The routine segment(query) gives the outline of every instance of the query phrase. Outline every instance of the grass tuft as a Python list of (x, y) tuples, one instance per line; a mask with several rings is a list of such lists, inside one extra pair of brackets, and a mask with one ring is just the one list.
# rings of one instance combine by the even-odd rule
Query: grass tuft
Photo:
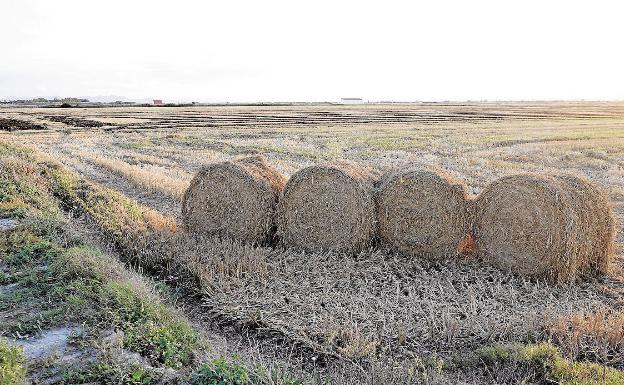
[(582, 362), (574, 362), (564, 358), (558, 348), (548, 343), (538, 343), (540, 344), (521, 345), (517, 344), (507, 345), (497, 345), (480, 349), (477, 352), (478, 360), (492, 373), (511, 373), (517, 379), (521, 378), (524, 383), (574, 385), (587, 385), (594, 384), (615, 385), (624, 383), (624, 372), (594, 363)]
[(222, 357), (209, 363), (204, 364), (193, 373), (192, 378), (192, 385), (248, 385), (250, 382), (249, 372), (243, 367), (235, 363), (228, 363)]
[(227, 360), (222, 357), (203, 364), (192, 373), (190, 381), (191, 385), (263, 385), (267, 384), (286, 385), (300, 385), (304, 382), (285, 376), (281, 376), (276, 373), (266, 373), (262, 371), (254, 372), (239, 364), (236, 358), (233, 360)]
[(18, 385), (25, 384), (26, 376), (26, 369), (24, 365), (25, 359), (20, 348), (11, 346), (4, 340), (0, 339), (0, 385)]

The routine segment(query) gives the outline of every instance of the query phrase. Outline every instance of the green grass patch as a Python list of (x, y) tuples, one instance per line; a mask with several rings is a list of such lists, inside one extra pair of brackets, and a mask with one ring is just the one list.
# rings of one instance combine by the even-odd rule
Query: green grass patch
[(192, 384), (197, 385), (248, 385), (250, 382), (250, 378), (247, 369), (235, 363), (228, 363), (222, 358), (203, 365), (194, 372), (192, 376)]
[(338, 157), (342, 150), (335, 147), (328, 147), (324, 149), (303, 148), (290, 146), (286, 147), (268, 144), (250, 144), (244, 146), (236, 147), (244, 150), (246, 149), (250, 149), (263, 154), (275, 154), (289, 157), (302, 158), (314, 160), (330, 160)]
[(429, 143), (428, 140), (422, 138), (402, 137), (390, 137), (384, 136), (382, 137), (373, 136), (369, 137), (365, 137), (359, 141), (364, 146), (382, 150), (397, 150), (420, 149), (425, 147)]
[(46, 182), (40, 173), (38, 169), (33, 167), (31, 162), (23, 159), (14, 159), (9, 162), (0, 162), (0, 217), (8, 217), (25, 218), (30, 211), (46, 215), (56, 216), (60, 213), (57, 206), (48, 195)]
[(125, 345), (147, 357), (152, 361), (161, 363), (168, 367), (179, 368), (190, 364), (193, 350), (197, 345), (199, 340), (198, 335), (187, 322), (176, 319), (169, 314), (163, 305), (149, 301), (143, 296), (138, 295), (132, 286), (127, 283), (112, 282), (105, 287), (107, 292), (105, 297), (108, 301), (102, 304), (109, 310), (115, 324), (122, 325), (125, 335)]
[(524, 383), (574, 385), (587, 385), (596, 384), (613, 385), (624, 384), (624, 372), (594, 363), (582, 362), (575, 362), (565, 359), (556, 347), (547, 343), (525, 345), (498, 345), (481, 349), (477, 351), (478, 360), (493, 372), (499, 370), (503, 367), (511, 368), (518, 376), (523, 378)]
[(25, 359), (20, 348), (12, 346), (0, 338), (0, 385), (18, 385), (25, 384), (26, 373), (26, 369), (24, 365)]
[(70, 369), (64, 373), (62, 384), (113, 384), (136, 385), (147, 385), (159, 383), (159, 374), (133, 365), (123, 367), (103, 362), (96, 362), (80, 368)]
[(234, 359), (229, 361), (223, 358), (219, 358), (203, 364), (192, 373), (190, 381), (191, 385), (263, 385), (267, 384), (286, 385), (300, 385), (304, 382), (276, 373), (268, 373), (264, 370), (260, 369), (255, 371), (250, 371), (245, 367), (238, 363), (236, 356)]
[(31, 160), (33, 159), (33, 150), (28, 148), (17, 146), (7, 142), (0, 141), (0, 157), (11, 156), (17, 156)]
[(139, 140), (133, 141), (120, 143), (118, 146), (121, 148), (128, 149), (143, 149), (153, 147), (157, 145), (152, 141), (151, 137)]
[(23, 336), (36, 334), (39, 330), (67, 323), (87, 323), (95, 331), (113, 327), (122, 330), (125, 335), (124, 346), (129, 350), (138, 352), (154, 363), (174, 368), (190, 365), (193, 355), (193, 349), (198, 346), (198, 335), (186, 321), (179, 319), (149, 293), (111, 266), (114, 261), (100, 262), (105, 257), (93, 249), (84, 246), (65, 249), (46, 241), (28, 236), (26, 241), (15, 239), (17, 245), (10, 245), (6, 260), (9, 267), (9, 279), (16, 281), (16, 289), (0, 297), (0, 308), (5, 309), (18, 307), (38, 310), (9, 320), (3, 328), (5, 332)]

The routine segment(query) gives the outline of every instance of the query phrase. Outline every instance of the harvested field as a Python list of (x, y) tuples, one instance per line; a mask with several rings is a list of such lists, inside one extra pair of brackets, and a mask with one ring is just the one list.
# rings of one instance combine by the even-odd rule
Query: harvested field
[[(326, 105), (60, 109), (0, 109), (0, 117), (50, 123), (46, 131), (0, 132), (0, 141), (35, 149), (40, 159), (62, 164), (69, 174), (86, 181), (74, 184), (64, 173), (40, 173), (37, 165), (29, 166), (37, 181), (43, 174), (76, 227), (84, 228), (114, 256), (174, 293), (174, 302), (202, 332), (217, 337), (227, 352), (243, 352), (243, 363), (272, 362), (311, 383), (380, 383), (460, 383), (475, 384), (531, 382), (513, 367), (487, 366), (487, 360), (469, 360), (495, 345), (552, 343), (567, 360), (585, 360), (624, 370), (624, 343), (622, 337), (624, 281), (622, 256), (624, 212), (624, 103), (552, 103), (431, 103), (348, 106)], [(358, 207), (368, 216), (373, 204), (361, 205), (361, 198), (344, 198), (351, 191), (328, 176), (315, 179), (314, 189), (298, 196), (289, 211), (310, 204), (307, 215), (322, 226), (323, 218), (335, 224), (334, 230), (322, 237), (301, 226), (297, 233), (323, 246), (294, 248), (254, 246), (234, 241), (186, 234), (180, 193), (205, 166), (261, 154), (282, 174), (294, 178), (323, 164), (340, 164), (347, 159), (355, 168), (394, 172), (428, 193), (425, 199), (407, 188), (388, 198), (394, 213), (379, 221), (398, 241), (370, 242), (371, 233), (347, 226), (322, 208)], [(564, 268), (561, 283), (512, 273), (513, 266), (495, 267), (472, 256), (454, 256), (461, 232), (440, 240), (450, 222), (463, 224), (462, 199), (491, 191), (490, 184), (502, 177), (527, 172), (546, 174), (541, 191), (522, 181), (513, 182), (506, 199), (509, 212), (492, 209), (492, 214), (544, 236), (534, 250), (527, 246), (522, 258), (534, 251), (550, 258), (565, 249), (586, 257), (573, 260), (577, 270), (609, 270), (576, 282)], [(570, 236), (540, 231), (544, 217), (561, 224), (570, 219), (584, 224), (584, 231)], [(105, 127), (79, 127), (45, 118), (52, 115), (103, 122)], [(430, 230), (426, 237), (442, 241), (429, 250), (407, 230), (417, 226)], [(552, 203), (551, 180), (569, 203), (564, 209)], [(336, 239), (346, 239), (358, 245), (349, 250), (328, 250)], [(408, 178), (411, 169), (444, 171), (444, 179), (428, 174)], [(16, 154), (0, 147), (0, 155), (13, 165)], [(441, 204), (441, 196), (456, 198), (457, 209)], [(613, 222), (603, 209), (605, 199), (612, 206)], [(502, 238), (493, 251), (500, 252), (510, 245)], [(531, 200), (545, 202), (540, 211), (526, 203)], [(596, 250), (606, 250), (612, 244), (611, 256)], [(463, 189), (450, 180), (464, 181)], [(540, 267), (528, 260), (526, 268)], [(285, 245), (295, 243), (282, 235)], [(604, 195), (583, 181), (596, 185)], [(574, 177), (552, 177), (563, 173)]]

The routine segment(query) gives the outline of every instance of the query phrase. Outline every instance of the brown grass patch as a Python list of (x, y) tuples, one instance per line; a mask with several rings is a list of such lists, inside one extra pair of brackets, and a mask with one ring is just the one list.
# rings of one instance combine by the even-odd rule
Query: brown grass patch
[(152, 165), (133, 165), (118, 159), (109, 158), (104, 156), (94, 155), (84, 152), (78, 153), (86, 160), (115, 174), (127, 180), (136, 186), (150, 191), (162, 193), (170, 196), (180, 201), (188, 185), (187, 173), (176, 172), (172, 170)]
[(575, 359), (588, 359), (620, 367), (624, 366), (624, 313), (605, 308), (592, 312), (580, 312), (557, 319), (550, 328), (551, 338), (569, 355)]

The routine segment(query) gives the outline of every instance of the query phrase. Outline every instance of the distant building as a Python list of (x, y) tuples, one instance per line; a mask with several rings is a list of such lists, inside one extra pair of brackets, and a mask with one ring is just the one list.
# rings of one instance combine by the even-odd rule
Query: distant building
[(153, 101), (153, 105), (163, 105), (163, 100), (158, 99), (154, 99)]
[(341, 104), (362, 104), (364, 103), (363, 99), (359, 98), (341, 98)]

